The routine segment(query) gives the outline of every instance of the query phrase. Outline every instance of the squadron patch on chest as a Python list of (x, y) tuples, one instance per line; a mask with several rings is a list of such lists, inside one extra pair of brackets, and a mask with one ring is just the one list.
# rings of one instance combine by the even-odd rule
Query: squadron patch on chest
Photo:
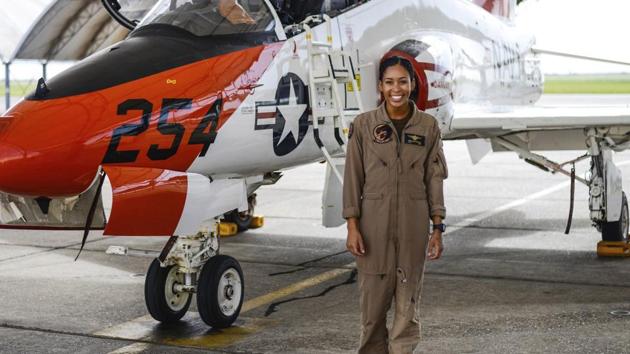
[(425, 146), (425, 136), (412, 134), (408, 134), (406, 133), (404, 137), (404, 143), (407, 144), (412, 144), (420, 146)]
[(375, 127), (373, 131), (374, 141), (377, 143), (382, 144), (391, 141), (392, 136), (393, 132), (392, 128), (388, 125), (384, 124), (380, 124)]

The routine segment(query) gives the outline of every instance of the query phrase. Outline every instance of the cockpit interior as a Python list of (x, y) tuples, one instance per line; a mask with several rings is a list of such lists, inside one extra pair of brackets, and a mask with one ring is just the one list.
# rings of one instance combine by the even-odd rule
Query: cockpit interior
[(261, 0), (157, 0), (151, 8), (141, 20), (126, 18), (132, 0), (106, 0), (104, 3), (114, 18), (126, 27), (137, 31), (147, 27), (155, 28), (157, 25), (168, 26), (185, 31), (197, 37), (201, 37), (242, 34), (246, 33), (261, 36), (274, 36), (276, 22), (273, 12), (277, 14), (281, 26), (285, 31), (287, 37), (291, 37), (301, 32), (299, 24), (305, 21), (309, 21), (316, 15), (326, 15), (333, 17), (367, 0), (271, 0), (267, 1)]

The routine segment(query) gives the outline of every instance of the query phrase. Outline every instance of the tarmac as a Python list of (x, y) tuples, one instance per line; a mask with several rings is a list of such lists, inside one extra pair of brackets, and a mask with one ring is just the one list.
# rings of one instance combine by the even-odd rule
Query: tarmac
[[(150, 318), (144, 304), (144, 273), (167, 239), (156, 237), (105, 237), (93, 231), (78, 261), (74, 262), (82, 232), (0, 231), (0, 353), (355, 353), (360, 333), (357, 283), (352, 256), (345, 251), (345, 226), (329, 229), (321, 227), (321, 196), (325, 164), (314, 164), (286, 171), (278, 184), (259, 188), (256, 213), (265, 216), (264, 227), (221, 240), (221, 252), (239, 259), (245, 276), (245, 306), (235, 326), (221, 331), (208, 328), (200, 319), (193, 301), (190, 312), (179, 324), (164, 326)], [(569, 208), (569, 181), (565, 176), (548, 174), (523, 162), (513, 153), (491, 153), (475, 166), (471, 163), (464, 142), (454, 141), (444, 143), (450, 175), (446, 183), (447, 228), (443, 258), (427, 263), (421, 304), (422, 340), (417, 353), (630, 353), (630, 259), (603, 259), (596, 256), (596, 244), (601, 238), (588, 219), (588, 188), (577, 183), (574, 216), (570, 235), (564, 234)], [(630, 151), (614, 155), (624, 175), (630, 177)], [(106, 255), (105, 250), (111, 245), (125, 245), (131, 250), (128, 256)], [(557, 161), (571, 160), (584, 152), (554, 152), (546, 155)], [(582, 102), (579, 97), (543, 97), (543, 103)], [(589, 161), (576, 165), (578, 175), (585, 173)], [(626, 178), (623, 189), (630, 192), (630, 179)], [(629, 102), (628, 97), (601, 98)]]

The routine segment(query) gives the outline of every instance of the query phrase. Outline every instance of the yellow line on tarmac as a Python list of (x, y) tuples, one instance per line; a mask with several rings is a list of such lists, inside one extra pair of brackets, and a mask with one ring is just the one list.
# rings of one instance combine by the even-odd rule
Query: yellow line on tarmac
[(294, 293), (314, 286), (321, 283), (337, 277), (343, 274), (350, 272), (355, 265), (354, 261), (340, 269), (335, 269), (312, 277), (290, 285), (286, 287), (269, 293), (247, 301), (243, 304), (241, 312), (242, 313), (246, 312), (271, 303), (274, 301)]
[(130, 345), (129, 345), (113, 351), (108, 353), (109, 354), (136, 354), (141, 353), (147, 350), (148, 350), (150, 345), (146, 343), (135, 343)]
[[(226, 347), (261, 329), (264, 324), (257, 319), (243, 318), (244, 323), (240, 327), (208, 333), (208, 327), (199, 320), (197, 313), (189, 312), (184, 319), (202, 323), (189, 324), (188, 329), (181, 332), (179, 338), (173, 338), (174, 332), (166, 337), (162, 337), (159, 332), (164, 330), (156, 330), (157, 322), (149, 315), (142, 316), (127, 322), (95, 332), (94, 335), (110, 338), (133, 340), (140, 340), (149, 342), (192, 347), (211, 348)], [(354, 262), (340, 268), (331, 270), (292, 284), (283, 288), (249, 300), (244, 303), (241, 310), (241, 314), (269, 304), (282, 298), (317, 285), (352, 271), (355, 266)], [(138, 342), (109, 353), (136, 353), (144, 348)]]

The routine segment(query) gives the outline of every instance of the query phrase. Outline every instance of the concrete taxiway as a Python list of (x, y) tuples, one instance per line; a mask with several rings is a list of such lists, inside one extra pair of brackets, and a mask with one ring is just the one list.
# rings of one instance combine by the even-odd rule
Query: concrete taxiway
[[(161, 326), (147, 315), (143, 298), (144, 272), (166, 240), (162, 238), (109, 238), (93, 231), (79, 261), (73, 262), (81, 239), (81, 232), (0, 231), (0, 353), (189, 353), (204, 352), (235, 353), (351, 353), (357, 345), (359, 333), (358, 295), (352, 257), (345, 250), (345, 228), (324, 229), (320, 224), (324, 164), (315, 164), (287, 171), (276, 185), (259, 189), (257, 213), (265, 216), (265, 227), (222, 240), (221, 252), (236, 257), (243, 267), (246, 284), (246, 301), (241, 317), (233, 328), (213, 332), (199, 320), (194, 302), (190, 313), (176, 326)], [(569, 235), (564, 234), (569, 205), (569, 185), (567, 177), (547, 174), (524, 163), (513, 153), (491, 154), (473, 167), (463, 142), (446, 142), (445, 149), (450, 171), (447, 187), (448, 228), (443, 259), (428, 263), (422, 300), (422, 333), (424, 338), (418, 353), (629, 353), (630, 303), (630, 259), (599, 259), (595, 252), (598, 235), (588, 219), (587, 188), (577, 184), (573, 226)], [(614, 156), (625, 176), (630, 176), (630, 151)], [(125, 245), (131, 250), (127, 257), (104, 254), (109, 245)], [(578, 156), (580, 152), (554, 152), (548, 156), (561, 162)], [(542, 102), (553, 103), (557, 100), (579, 101), (574, 97), (545, 97)], [(588, 162), (577, 164), (577, 173), (584, 173)], [(625, 190), (630, 192), (630, 178), (626, 177)], [(613, 97), (614, 103), (625, 98)]]

